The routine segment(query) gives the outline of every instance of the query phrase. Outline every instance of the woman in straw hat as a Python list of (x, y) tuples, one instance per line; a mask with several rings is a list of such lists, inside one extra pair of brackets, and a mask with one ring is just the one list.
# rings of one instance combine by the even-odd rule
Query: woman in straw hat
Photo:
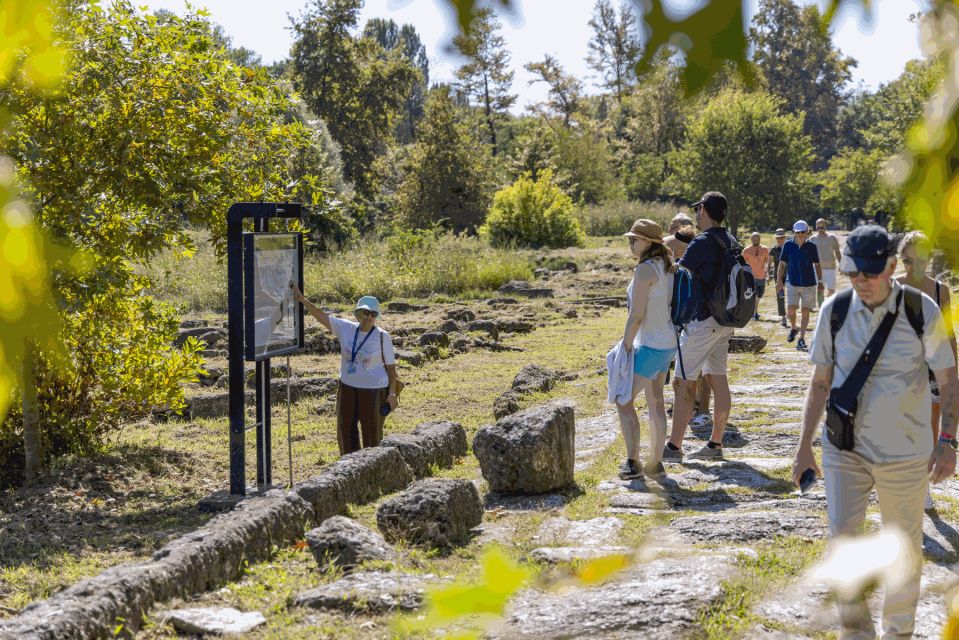
[(309, 302), (294, 285), (294, 299), (304, 304), (305, 310), (338, 338), (341, 348), (341, 362), (336, 406), (337, 420), (337, 437), (341, 455), (378, 445), (382, 439), (385, 416), (398, 405), (398, 394), (394, 347), (389, 333), (374, 325), (380, 313), (380, 305), (375, 297), (365, 296), (358, 299), (354, 312), (355, 321), (335, 317)]
[[(625, 235), (629, 240), (631, 253), (639, 261), (627, 290), (629, 313), (624, 331), (623, 344), (626, 349), (634, 351), (633, 382), (629, 402), (616, 404), (627, 451), (627, 458), (621, 465), (619, 474), (622, 479), (632, 479), (644, 475), (659, 476), (665, 473), (661, 460), (666, 436), (666, 415), (663, 392), (666, 373), (676, 351), (676, 338), (670, 315), (670, 306), (675, 268), (671, 250), (665, 246), (661, 227), (652, 220), (638, 219)], [(640, 425), (634, 402), (640, 391), (645, 393), (649, 414), (650, 436), (649, 454), (645, 467), (640, 468)]]

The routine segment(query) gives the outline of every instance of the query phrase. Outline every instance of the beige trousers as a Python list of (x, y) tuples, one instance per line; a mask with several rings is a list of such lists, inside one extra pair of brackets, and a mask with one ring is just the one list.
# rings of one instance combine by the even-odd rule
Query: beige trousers
[[(927, 459), (885, 463), (872, 463), (853, 451), (841, 451), (823, 438), (823, 470), (825, 479), (830, 536), (857, 535), (862, 531), (871, 491), (875, 486), (878, 496), (883, 525), (897, 525), (912, 543), (915, 557), (922, 558), (922, 529), (925, 497), (928, 486)], [(895, 592), (886, 591), (883, 612), (883, 639), (910, 638), (914, 629), (916, 607), (920, 591), (921, 559), (903, 588)], [(844, 640), (875, 639), (876, 635), (868, 605), (861, 596), (855, 600), (839, 602), (841, 626), (840, 638)]]

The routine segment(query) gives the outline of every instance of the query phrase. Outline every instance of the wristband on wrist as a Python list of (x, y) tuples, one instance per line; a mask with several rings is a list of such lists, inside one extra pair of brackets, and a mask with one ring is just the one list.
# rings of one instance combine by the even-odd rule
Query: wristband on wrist
[(959, 449), (959, 441), (957, 441), (955, 437), (949, 434), (941, 433), (937, 441), (941, 444), (947, 444), (954, 449)]

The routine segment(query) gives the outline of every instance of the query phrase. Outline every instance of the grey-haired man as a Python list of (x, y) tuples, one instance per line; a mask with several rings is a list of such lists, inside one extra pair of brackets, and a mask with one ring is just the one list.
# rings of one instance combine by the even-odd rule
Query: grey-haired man
[[(959, 417), (959, 387), (955, 360), (941, 313), (933, 299), (915, 290), (909, 291), (892, 279), (897, 263), (888, 233), (880, 226), (870, 225), (857, 228), (846, 240), (839, 267), (851, 280), (853, 292), (828, 298), (820, 312), (810, 357), (815, 369), (807, 395), (802, 432), (793, 467), (794, 483), (810, 468), (822, 476), (812, 451), (812, 441), (833, 391), (848, 392), (843, 386), (852, 373), (868, 345), (889, 314), (893, 314), (888, 337), (858, 395), (858, 408), (854, 414), (851, 443), (834, 444), (823, 429), (822, 456), (831, 537), (857, 535), (862, 529), (872, 489), (876, 490), (884, 526), (898, 527), (910, 541), (911, 571), (900, 589), (886, 588), (882, 638), (909, 638), (913, 634), (921, 574), (923, 508), (929, 481), (937, 483), (953, 475), (956, 463), (956, 428)], [(840, 602), (841, 638), (849, 640), (874, 639), (876, 634), (866, 600), (861, 596)], [(942, 397), (941, 435), (934, 445), (930, 432), (931, 402), (927, 367), (933, 371)]]

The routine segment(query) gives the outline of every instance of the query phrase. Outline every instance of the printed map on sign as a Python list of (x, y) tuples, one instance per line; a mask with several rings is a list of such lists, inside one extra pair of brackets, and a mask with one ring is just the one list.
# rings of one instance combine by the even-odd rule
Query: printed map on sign
[(299, 254), (296, 235), (290, 234), (262, 235), (256, 234), (253, 240), (253, 275), (252, 284), (255, 357), (283, 352), (297, 347), (298, 341), (300, 317), (297, 304), (293, 298), (291, 285), (299, 282)]

